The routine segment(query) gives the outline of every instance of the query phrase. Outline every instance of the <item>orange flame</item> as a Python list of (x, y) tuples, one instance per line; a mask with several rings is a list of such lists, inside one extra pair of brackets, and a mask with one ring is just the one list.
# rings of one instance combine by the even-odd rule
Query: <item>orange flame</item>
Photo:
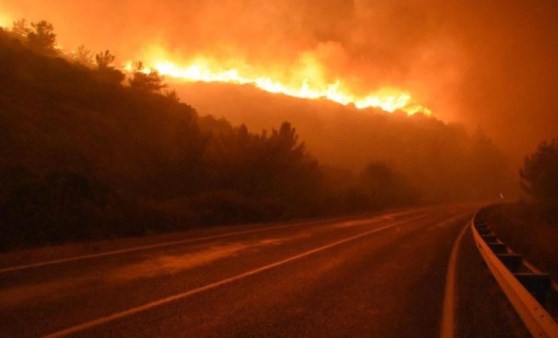
[[(325, 99), (345, 105), (352, 104), (358, 108), (363, 109), (372, 107), (381, 109), (387, 112), (402, 111), (410, 115), (421, 113), (429, 116), (432, 112), (427, 108), (417, 103), (408, 92), (392, 88), (383, 88), (371, 94), (360, 96), (353, 94), (341, 80), (337, 79), (332, 82), (325, 81), (321, 64), (310, 58), (306, 58), (303, 66), (296, 68), (285, 81), (285, 76), (262, 75), (243, 62), (236, 62), (239, 66), (224, 66), (218, 62), (206, 57), (197, 57), (181, 65), (168, 60), (164, 57), (151, 57), (147, 67), (142, 71), (146, 72), (157, 71), (162, 75), (191, 82), (214, 82), (238, 84), (249, 84), (268, 92), (282, 94), (294, 97), (309, 99)], [(133, 71), (132, 62), (127, 62), (124, 68), (127, 71)], [(274, 72), (267, 70), (270, 74)]]

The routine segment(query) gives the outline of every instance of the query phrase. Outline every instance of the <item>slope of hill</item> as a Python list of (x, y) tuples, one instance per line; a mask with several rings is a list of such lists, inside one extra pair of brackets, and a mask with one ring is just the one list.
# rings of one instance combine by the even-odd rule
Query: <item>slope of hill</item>
[(389, 114), (375, 109), (358, 110), (353, 106), (344, 106), (324, 100), (306, 100), (267, 93), (250, 86), (239, 86), (209, 83), (186, 83), (174, 82), (174, 86), (181, 97), (207, 114), (228, 119), (234, 123), (245, 123), (249, 129), (256, 131), (269, 128), (286, 119), (293, 123), (310, 151), (324, 164), (357, 172), (373, 161), (384, 162), (402, 172), (423, 195), (424, 199), (433, 202), (496, 197), (501, 191), (506, 192), (507, 186), (505, 158), (496, 145), (481, 130), (471, 135), (461, 124), (447, 124), (435, 118), (421, 115), (407, 116), (402, 113)]
[[(173, 92), (162, 92), (160, 78), (137, 71), (127, 75), (110, 66), (111, 55), (107, 52), (98, 55), (97, 65), (84, 65), (72, 60), (53, 48), (54, 36), (47, 22), (33, 27), (42, 27), (42, 32), (20, 34), (0, 30), (0, 229), (0, 250), (48, 243), (133, 235), (215, 224), (228, 224), (368, 211), (423, 202), (443, 202), (481, 197), (496, 193), (501, 181), (501, 163), (497, 148), (482, 134), (472, 138), (460, 127), (446, 125), (434, 119), (360, 111), (321, 101), (312, 102), (254, 92), (252, 88), (236, 87), (230, 95), (219, 86), (208, 87), (204, 100), (195, 99), (193, 87), (180, 86), (188, 102), (194, 102), (211, 114), (227, 116), (234, 124), (245, 118), (252, 130), (281, 126), (270, 131), (253, 132), (243, 125), (235, 127), (225, 119), (199, 115), (192, 107), (181, 102)], [(321, 165), (307, 150), (293, 126), (284, 120), (294, 121), (313, 152), (329, 165)], [(359, 167), (357, 174), (331, 165), (353, 169)]]
[[(361, 179), (367, 179), (368, 186), (361, 187), (359, 178), (343, 177), (343, 185), (335, 184), (300, 142), (294, 128), (287, 121), (269, 132), (251, 134), (245, 126), (234, 127), (225, 120), (199, 116), (193, 108), (181, 102), (171, 93), (163, 94), (154, 79), (137, 72), (126, 82), (124, 74), (102, 62), (92, 69), (69, 61), (53, 50), (35, 50), (21, 37), (10, 32), (0, 31), (0, 198), (0, 249), (67, 241), (133, 235), (202, 225), (259, 221), (368, 210), (409, 203), (417, 199), (398, 174), (385, 165), (377, 164)], [(375, 182), (369, 175), (381, 175)]]

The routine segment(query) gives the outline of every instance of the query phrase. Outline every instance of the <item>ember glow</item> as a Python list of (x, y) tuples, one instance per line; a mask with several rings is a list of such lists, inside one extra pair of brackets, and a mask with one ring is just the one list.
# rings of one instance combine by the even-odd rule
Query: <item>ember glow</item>
[(13, 21), (9, 15), (0, 9), (0, 28), (7, 28), (11, 25)]
[[(273, 75), (273, 71), (267, 70), (270, 74), (254, 69), (243, 62), (236, 66), (224, 66), (218, 62), (206, 57), (198, 57), (188, 62), (178, 63), (164, 59), (153, 58), (147, 63), (146, 72), (156, 71), (167, 77), (190, 82), (210, 82), (252, 85), (264, 91), (307, 99), (325, 99), (345, 105), (353, 105), (360, 109), (371, 108), (378, 108), (387, 112), (403, 111), (409, 115), (420, 113), (430, 116), (431, 110), (417, 103), (408, 92), (394, 88), (386, 87), (365, 95), (354, 94), (349, 87), (340, 78), (329, 82), (325, 78), (325, 72), (319, 63), (306, 60), (303, 67), (297, 67), (286, 75), (279, 71), (277, 75)], [(123, 70), (132, 71), (134, 62), (128, 61)]]

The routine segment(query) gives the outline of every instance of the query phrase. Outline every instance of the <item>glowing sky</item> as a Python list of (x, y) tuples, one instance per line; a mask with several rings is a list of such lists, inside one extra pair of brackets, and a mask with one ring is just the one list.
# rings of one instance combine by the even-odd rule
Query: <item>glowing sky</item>
[(75, 1), (67, 0), (0, 0), (0, 19), (25, 17), (33, 21), (44, 18), (54, 23), (62, 47), (71, 49), (83, 43), (93, 50), (112, 49), (122, 64), (129, 60), (148, 59), (155, 49), (163, 50), (168, 59), (178, 66), (187, 66), (189, 61), (197, 57), (212, 58), (224, 69), (250, 67), (250, 73), (272, 74), (284, 84), (294, 80), (293, 74), (314, 69), (306, 66), (310, 61), (319, 64), (319, 74), (312, 75), (328, 85), (339, 82), (353, 94), (363, 96), (380, 91), (384, 88), (394, 88), (410, 94), (415, 101), (435, 111), (435, 116), (447, 121), (462, 121), (472, 128), (481, 127), (509, 150), (518, 149), (518, 155), (532, 149), (542, 138), (558, 135), (558, 100), (554, 97), (558, 83), (558, 41), (555, 35), (558, 30), (558, 2), (551, 0), (520, 1), (516, 0), (474, 1), (364, 0), (279, 0), (267, 1), (245, 0), (216, 0), (194, 1), (170, 0)]

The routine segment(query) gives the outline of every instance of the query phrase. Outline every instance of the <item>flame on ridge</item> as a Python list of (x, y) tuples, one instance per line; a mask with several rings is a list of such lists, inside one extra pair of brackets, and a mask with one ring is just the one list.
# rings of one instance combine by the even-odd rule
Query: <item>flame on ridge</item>
[[(420, 113), (431, 116), (431, 110), (417, 103), (408, 92), (392, 88), (383, 88), (371, 94), (363, 96), (354, 95), (344, 86), (341, 80), (330, 82), (324, 81), (323, 73), (320, 67), (314, 63), (308, 63), (300, 71), (301, 76), (296, 76), (294, 80), (282, 81), (270, 77), (259, 75), (248, 75), (256, 73), (246, 67), (228, 67), (216, 66), (207, 58), (199, 57), (183, 66), (168, 60), (154, 59), (143, 71), (147, 73), (155, 71), (164, 76), (191, 82), (215, 82), (237, 84), (249, 84), (268, 92), (286, 95), (299, 98), (310, 99), (325, 99), (345, 105), (352, 104), (359, 109), (371, 108), (378, 108), (388, 112), (402, 111), (409, 115)], [(133, 70), (132, 62), (127, 62), (123, 69), (129, 72)]]

